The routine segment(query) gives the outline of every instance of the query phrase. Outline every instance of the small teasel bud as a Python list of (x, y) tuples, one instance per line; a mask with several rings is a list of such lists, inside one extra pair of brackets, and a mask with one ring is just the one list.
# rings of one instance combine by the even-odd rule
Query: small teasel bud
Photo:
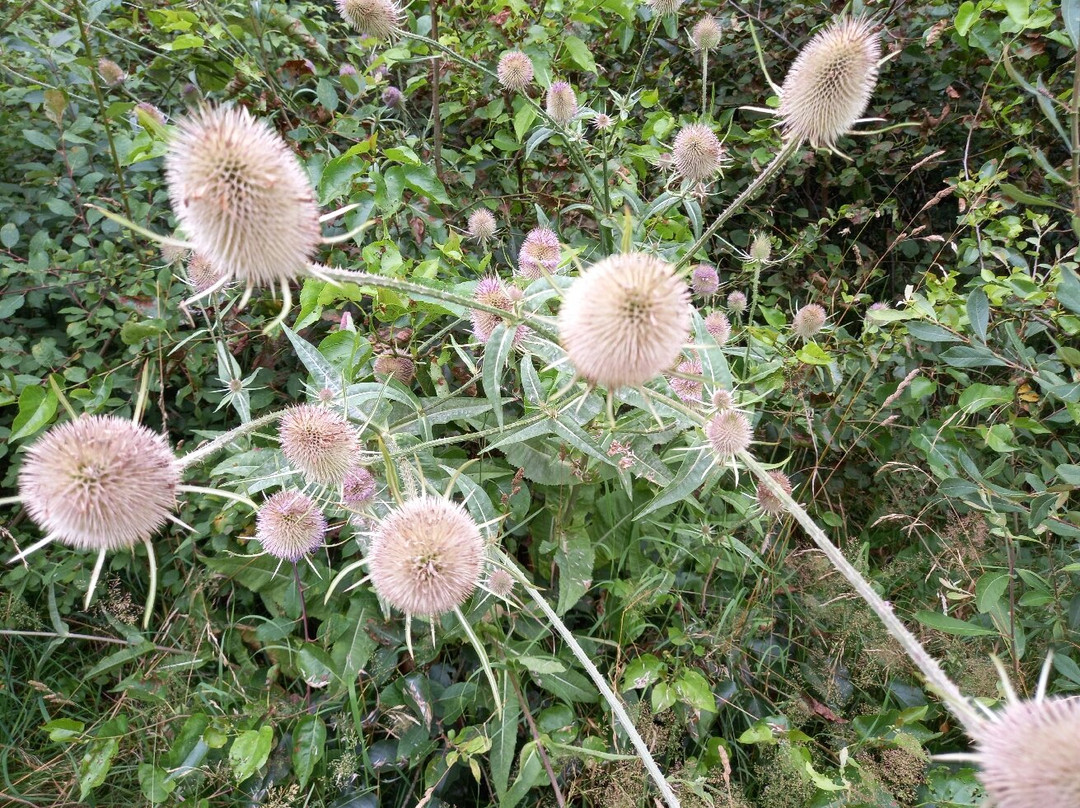
[[(472, 298), (482, 304), (502, 309), (509, 310), (511, 305), (505, 285), (496, 277), (488, 276), (483, 278), (478, 282)], [(481, 342), (486, 343), (497, 326), (503, 323), (503, 318), (497, 314), (477, 309), (472, 309), (470, 315), (474, 334)]]
[(560, 126), (564, 126), (570, 122), (576, 114), (578, 108), (576, 96), (570, 85), (564, 81), (556, 81), (550, 85), (546, 98), (546, 110), (549, 116)]
[(522, 277), (533, 280), (543, 277), (543, 271), (553, 273), (557, 272), (561, 256), (561, 245), (557, 236), (550, 228), (538, 227), (533, 229), (526, 235), (519, 252), (517, 274)]
[(698, 264), (693, 269), (691, 275), (691, 287), (696, 295), (707, 296), (716, 293), (719, 288), (719, 276), (717, 270), (713, 267), (707, 264)]
[(327, 407), (311, 404), (302, 404), (284, 411), (279, 421), (279, 434), (282, 450), (288, 460), (310, 480), (325, 485), (340, 484), (348, 471), (352, 467), (359, 443), (355, 429), (344, 416)]
[(350, 63), (341, 63), (339, 67), (339, 77), (345, 78), (347, 77), (351, 77), (355, 78), (358, 74), (357, 68)]
[(327, 527), (326, 518), (312, 499), (299, 491), (285, 490), (276, 493), (266, 500), (256, 514), (256, 538), (267, 552), (277, 558), (287, 561), (296, 562), (319, 547), (323, 542)]
[(511, 91), (520, 92), (526, 89), (532, 81), (534, 76), (534, 69), (530, 58), (523, 52), (515, 50), (504, 52), (500, 58), (497, 69), (497, 76), (500, 83), (503, 87)]
[(197, 292), (202, 292), (210, 288), (219, 281), (220, 275), (207, 257), (199, 253), (193, 253), (188, 260), (186, 268), (188, 281)]
[(722, 28), (718, 20), (710, 15), (706, 15), (696, 23), (691, 31), (690, 37), (695, 49), (703, 51), (710, 51), (714, 49), (720, 44), (722, 35)]
[(34, 522), (61, 543), (79, 548), (116, 551), (146, 541), (164, 525), (175, 506), (175, 497), (182, 473), (165, 437), (126, 419), (113, 416), (92, 415), (54, 426), (30, 446), (18, 475), (19, 497)]
[(725, 161), (725, 150), (715, 134), (706, 124), (689, 124), (681, 129), (675, 139), (672, 152), (676, 172), (681, 176), (693, 182), (703, 182), (710, 179), (723, 168)]
[(808, 142), (812, 147), (833, 149), (839, 137), (851, 130), (865, 110), (877, 81), (880, 52), (879, 36), (874, 24), (870, 19), (856, 17), (835, 20), (815, 35), (800, 52), (784, 80), (780, 94), (781, 101), (778, 113), (787, 139)]
[[(700, 379), (690, 379), (673, 376), (669, 380), (669, 384), (679, 399), (685, 403), (699, 403), (701, 399), (703, 384)], [(702, 369), (702, 363), (697, 359), (683, 360), (676, 368), (677, 373), (701, 377)]]
[(728, 390), (720, 388), (712, 392), (711, 401), (713, 408), (720, 412), (733, 409), (735, 404), (733, 394)]
[(810, 304), (799, 309), (792, 322), (792, 331), (804, 341), (809, 340), (822, 330), (827, 320), (826, 310), (822, 306), (815, 304)]
[(630, 253), (607, 257), (590, 267), (567, 289), (558, 318), (558, 329), (563, 346), (575, 371), (589, 383), (613, 390), (623, 386), (638, 387), (671, 367), (676, 361), (689, 334), (691, 319), (688, 288), (666, 261), (641, 253)]
[(136, 120), (139, 112), (144, 115), (161, 126), (167, 125), (167, 119), (164, 113), (156, 106), (147, 102), (140, 102), (136, 107)]
[(342, 504), (348, 508), (358, 508), (373, 500), (376, 490), (376, 479), (370, 471), (362, 466), (352, 466), (345, 475), (342, 485)]
[[(759, 482), (756, 491), (758, 505), (765, 513), (775, 516), (785, 513), (786, 507), (780, 499), (763, 482)], [(769, 475), (788, 495), (792, 490), (792, 484), (787, 475), (778, 470), (769, 471)]]
[(391, 0), (336, 0), (340, 15), (359, 33), (383, 40), (391, 38), (401, 26), (404, 12)]
[(188, 257), (188, 249), (170, 244), (163, 244), (160, 249), (161, 260), (168, 266), (178, 263)]
[(514, 585), (514, 580), (509, 572), (501, 568), (497, 568), (490, 573), (485, 584), (486, 588), (498, 597), (505, 598), (509, 596), (513, 589)]
[(646, 0), (646, 5), (649, 6), (656, 15), (665, 15), (676, 14), (682, 5), (683, 0)]
[(481, 207), (473, 211), (468, 220), (467, 232), (468, 236), (483, 243), (493, 237), (496, 231), (496, 221), (494, 215), (486, 208)]
[(484, 541), (477, 524), (462, 506), (433, 496), (425, 496), (406, 502), (388, 513), (378, 526), (372, 538), (368, 558), (371, 581), (377, 593), (392, 606), (409, 615), (429, 616), (443, 614), (463, 604), (478, 584), (482, 569)]
[(382, 100), (385, 107), (390, 108), (397, 108), (402, 102), (404, 97), (401, 91), (397, 87), (389, 86), (384, 89), (382, 96)]
[(117, 86), (121, 84), (126, 80), (127, 76), (126, 72), (114, 61), (103, 57), (99, 59), (97, 67), (99, 74), (105, 83), (111, 86)]
[(740, 315), (746, 311), (748, 304), (747, 298), (745, 294), (739, 291), (733, 291), (727, 296), (726, 303), (728, 310), (737, 315)]
[(752, 427), (747, 417), (742, 413), (733, 409), (727, 409), (719, 412), (706, 423), (704, 430), (708, 442), (716, 454), (721, 458), (726, 458), (747, 449), (752, 441), (753, 433)]
[(731, 325), (726, 315), (719, 311), (715, 311), (707, 315), (704, 322), (706, 330), (714, 339), (718, 345), (723, 346), (730, 337), (732, 329)]
[(394, 379), (406, 386), (410, 385), (415, 377), (415, 364), (408, 358), (403, 356), (391, 354), (382, 354), (375, 358), (373, 365), (375, 377), (381, 379)]
[(594, 117), (592, 121), (593, 128), (598, 131), (605, 131), (613, 126), (614, 122), (610, 115), (603, 113), (597, 113)]
[(772, 242), (768, 235), (762, 232), (755, 232), (752, 239), (749, 250), (749, 255), (751, 260), (759, 264), (765, 264), (769, 262), (772, 254)]

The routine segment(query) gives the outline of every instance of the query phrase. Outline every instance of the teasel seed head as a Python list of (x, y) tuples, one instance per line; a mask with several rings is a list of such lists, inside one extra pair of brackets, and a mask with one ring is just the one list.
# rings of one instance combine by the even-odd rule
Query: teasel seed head
[(265, 286), (293, 279), (305, 271), (318, 247), (321, 232), (314, 192), (307, 175), (283, 139), (267, 125), (240, 107), (204, 107), (181, 121), (164, 160), (171, 203), (181, 227), (198, 252), (205, 256), (223, 276), (240, 280), (245, 286)]
[(717, 270), (713, 267), (707, 264), (698, 264), (693, 269), (691, 275), (691, 287), (696, 295), (705, 296), (714, 294), (719, 288), (719, 276)]
[(496, 221), (494, 215), (486, 208), (481, 207), (473, 211), (468, 219), (467, 232), (468, 236), (481, 242), (485, 242), (494, 236), (496, 231)]
[(683, 0), (646, 0), (646, 4), (653, 10), (654, 14), (661, 16), (664, 15), (676, 14), (682, 5)]
[(689, 333), (691, 318), (688, 288), (666, 261), (640, 253), (628, 253), (608, 257), (588, 268), (567, 290), (558, 317), (558, 328), (562, 343), (576, 372), (590, 383), (614, 390), (624, 386), (639, 387), (672, 366), (678, 358)]
[[(488, 276), (483, 278), (478, 282), (472, 298), (479, 303), (508, 311), (511, 305), (506, 286), (498, 277)], [(493, 331), (504, 322), (502, 316), (486, 311), (474, 309), (470, 311), (473, 333), (481, 342), (486, 343), (490, 338)]]
[(742, 412), (732, 409), (719, 412), (708, 421), (705, 426), (705, 435), (714, 452), (721, 458), (731, 457), (738, 452), (748, 448), (752, 442), (753, 432), (752, 427), (747, 417)]
[(348, 508), (356, 508), (361, 507), (369, 502), (374, 498), (376, 491), (376, 480), (371, 471), (364, 467), (359, 465), (351, 467), (346, 473), (342, 485), (342, 504)]
[(336, 0), (339, 13), (359, 33), (381, 40), (390, 39), (402, 25), (404, 15), (401, 9), (391, 0)]
[(815, 35), (800, 52), (785, 78), (780, 94), (781, 102), (778, 112), (787, 140), (806, 141), (813, 147), (834, 149), (839, 137), (851, 130), (865, 110), (877, 81), (881, 42), (874, 24), (867, 18), (849, 17), (835, 20)]
[(376, 357), (373, 364), (373, 368), (376, 378), (383, 379), (394, 379), (406, 386), (410, 385), (415, 377), (415, 365), (410, 358), (393, 354), (383, 354)]
[(309, 480), (324, 485), (340, 485), (355, 461), (355, 456), (359, 448), (359, 440), (355, 429), (344, 416), (328, 407), (312, 404), (301, 404), (284, 411), (279, 421), (279, 438), (284, 456)]
[(110, 86), (117, 86), (121, 84), (126, 80), (127, 76), (126, 72), (114, 61), (103, 57), (98, 60), (97, 70), (100, 76), (105, 83)]
[(165, 437), (126, 419), (113, 416), (87, 415), (52, 427), (30, 446), (18, 475), (19, 498), (36, 525), (62, 543), (83, 549), (122, 550), (147, 540), (163, 526), (174, 507), (181, 471)]
[(746, 295), (742, 292), (738, 291), (733, 291), (728, 296), (726, 300), (726, 305), (729, 311), (737, 315), (743, 314), (747, 309), (748, 303)]
[(326, 519), (316, 503), (308, 496), (297, 490), (284, 490), (276, 493), (267, 499), (259, 509), (256, 516), (256, 538), (268, 553), (282, 560), (296, 562), (322, 545), (327, 527)]
[(730, 322), (725, 314), (715, 310), (705, 317), (704, 324), (707, 332), (712, 336), (719, 346), (724, 346), (730, 337), (732, 329)]
[(710, 15), (706, 15), (695, 24), (691, 31), (690, 37), (695, 49), (702, 51), (710, 51), (714, 49), (720, 44), (722, 36), (722, 28), (718, 20)]
[(809, 340), (822, 330), (827, 320), (827, 312), (823, 307), (817, 304), (809, 304), (799, 309), (792, 321), (792, 332), (805, 341)]
[(693, 182), (704, 182), (710, 179), (725, 166), (725, 150), (714, 132), (706, 124), (694, 123), (683, 127), (676, 136), (672, 151), (676, 172), (681, 176)]
[(166, 243), (161, 246), (160, 251), (161, 258), (168, 267), (184, 260), (189, 257), (189, 252), (186, 248)]
[(509, 596), (513, 589), (514, 585), (514, 580), (510, 573), (500, 567), (491, 571), (485, 583), (486, 588), (498, 597), (505, 598)]
[(511, 91), (518, 92), (524, 91), (532, 82), (534, 75), (533, 65), (529, 57), (521, 51), (515, 50), (504, 52), (500, 58), (497, 69), (497, 76), (500, 83), (503, 87)]
[(524, 240), (519, 252), (517, 274), (522, 277), (533, 280), (543, 277), (542, 269), (548, 273), (554, 273), (558, 271), (561, 255), (561, 245), (557, 236), (551, 229), (544, 227), (538, 227), (529, 231)]
[(404, 101), (404, 96), (399, 88), (392, 86), (387, 86), (382, 93), (382, 101), (384, 106), (391, 109), (399, 106)]
[[(759, 482), (756, 490), (757, 502), (762, 511), (773, 516), (778, 516), (785, 512), (786, 507), (780, 499), (763, 483)], [(779, 470), (771, 470), (768, 475), (788, 494), (792, 493), (792, 485), (788, 476)]]
[[(700, 403), (702, 394), (703, 384), (700, 379), (688, 379), (673, 375), (669, 380), (670, 386), (680, 400), (688, 404)], [(680, 362), (675, 369), (678, 373), (700, 377), (702, 373), (702, 363), (697, 359), (691, 359)]]
[(721, 412), (733, 409), (735, 405), (733, 393), (727, 389), (719, 388), (712, 393), (711, 400), (712, 406), (717, 412)]
[(424, 496), (406, 502), (388, 513), (380, 522), (372, 537), (368, 558), (371, 581), (377, 593), (392, 606), (408, 615), (439, 615), (460, 606), (476, 588), (482, 571), (484, 540), (476, 523), (462, 506), (433, 496)]
[(754, 234), (750, 244), (749, 253), (751, 260), (762, 265), (769, 262), (772, 254), (772, 241), (767, 234), (759, 231)]
[(211, 262), (207, 257), (199, 253), (192, 253), (187, 263), (186, 270), (188, 281), (197, 292), (203, 292), (219, 281), (220, 276)]
[(548, 90), (546, 98), (546, 110), (549, 116), (559, 125), (564, 126), (570, 122), (577, 113), (578, 107), (576, 96), (569, 83), (562, 81), (556, 81), (551, 84)]

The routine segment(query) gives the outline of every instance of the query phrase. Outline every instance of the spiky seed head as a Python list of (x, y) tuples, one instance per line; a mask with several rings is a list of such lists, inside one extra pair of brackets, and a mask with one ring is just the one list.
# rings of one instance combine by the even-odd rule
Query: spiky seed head
[(679, 175), (693, 182), (702, 182), (710, 179), (723, 168), (725, 161), (725, 150), (714, 132), (705, 124), (695, 123), (683, 127), (676, 136), (672, 151), (675, 169)]
[(376, 491), (376, 480), (373, 474), (366, 468), (362, 466), (352, 466), (345, 475), (342, 485), (342, 504), (349, 508), (355, 508), (360, 507), (373, 499)]
[[(758, 506), (766, 513), (775, 516), (782, 514), (787, 509), (779, 499), (764, 483), (759, 482), (756, 493)], [(779, 470), (771, 470), (768, 475), (788, 494), (792, 493), (792, 485), (788, 476)]]
[(827, 321), (827, 312), (823, 307), (817, 304), (809, 304), (799, 309), (792, 321), (792, 331), (805, 342), (821, 331)]
[(493, 237), (496, 231), (496, 221), (494, 215), (486, 208), (481, 207), (473, 211), (468, 220), (467, 231), (468, 236), (481, 242), (484, 242)]
[(302, 404), (285, 410), (279, 421), (279, 438), (284, 456), (309, 480), (325, 485), (340, 484), (353, 464), (359, 443), (356, 431), (344, 416), (327, 407), (311, 404)]
[[(700, 379), (688, 379), (677, 376), (672, 376), (669, 381), (671, 387), (677, 397), (685, 403), (699, 403), (701, 399), (703, 384)], [(702, 372), (702, 363), (696, 359), (682, 361), (676, 368), (677, 373), (701, 377)]]
[(691, 286), (695, 294), (705, 296), (714, 294), (719, 288), (719, 276), (717, 270), (713, 267), (707, 264), (698, 264), (693, 269), (691, 275)]
[(717, 413), (705, 425), (705, 435), (714, 452), (721, 458), (726, 458), (748, 448), (752, 440), (753, 433), (751, 424), (745, 414), (733, 409), (729, 409)]
[(301, 492), (294, 490), (284, 490), (276, 493), (266, 500), (256, 514), (256, 538), (267, 552), (282, 560), (296, 562), (319, 547), (323, 542), (327, 526), (326, 518), (313, 500)]
[(569, 83), (562, 81), (555, 81), (549, 87), (546, 99), (546, 110), (548, 114), (557, 124), (564, 126), (570, 122), (576, 114), (578, 108), (576, 96)]
[(36, 525), (62, 543), (79, 548), (116, 551), (146, 541), (163, 526), (175, 505), (175, 497), (182, 473), (165, 437), (126, 419), (113, 416), (92, 415), (54, 426), (30, 446), (17, 478), (20, 498)]
[(486, 588), (498, 597), (505, 598), (512, 592), (514, 585), (514, 579), (505, 569), (497, 568), (490, 573), (485, 584)]
[(722, 28), (718, 20), (710, 15), (706, 15), (695, 24), (691, 31), (690, 37), (695, 49), (703, 51), (710, 51), (714, 49), (720, 44), (722, 36)]
[(746, 311), (748, 304), (747, 298), (745, 294), (739, 291), (733, 291), (727, 296), (726, 303), (728, 310), (737, 315), (740, 315)]
[(409, 501), (390, 511), (378, 526), (372, 538), (368, 559), (371, 581), (377, 593), (392, 606), (409, 615), (439, 615), (461, 605), (477, 587), (482, 569), (484, 542), (477, 524), (462, 506), (433, 496), (424, 496)]
[(189, 251), (185, 248), (169, 244), (163, 244), (160, 249), (160, 255), (165, 264), (169, 266), (180, 262), (188, 257)]
[(309, 178), (283, 139), (266, 124), (241, 107), (203, 107), (180, 122), (165, 159), (170, 201), (181, 226), (198, 252), (206, 256), (221, 274), (250, 286), (264, 286), (293, 279), (306, 270), (318, 246), (321, 234), (318, 211)]
[(772, 252), (772, 241), (768, 235), (762, 232), (756, 232), (753, 236), (749, 249), (749, 253), (751, 260), (759, 264), (765, 264), (769, 262)]
[(720, 388), (714, 391), (711, 398), (713, 408), (720, 412), (733, 409), (735, 404), (733, 394), (728, 390)]
[(730, 322), (725, 314), (715, 310), (706, 316), (704, 323), (707, 332), (712, 336), (719, 346), (723, 346), (730, 337), (732, 329)]
[(593, 128), (598, 131), (604, 131), (612, 127), (614, 122), (610, 115), (603, 113), (597, 113), (594, 117), (592, 121)]
[(689, 333), (691, 313), (688, 286), (674, 273), (674, 267), (663, 260), (640, 253), (628, 253), (608, 257), (589, 267), (567, 290), (558, 318), (558, 328), (562, 343), (576, 372), (590, 383), (614, 390), (622, 386), (639, 387), (675, 364)]
[(979, 760), (979, 778), (984, 785), (989, 804), (995, 808), (1074, 808), (1080, 804), (1080, 732), (1080, 697), (1013, 701), (974, 732)]
[(127, 77), (127, 73), (114, 61), (103, 57), (98, 60), (98, 73), (108, 86), (116, 86), (123, 83)]
[(403, 11), (391, 0), (336, 0), (339, 13), (359, 33), (381, 40), (389, 39), (397, 32), (403, 21)]
[(136, 120), (138, 120), (138, 113), (141, 113), (156, 122), (162, 126), (167, 125), (167, 116), (156, 106), (147, 102), (141, 102), (136, 105)]
[(348, 77), (354, 77), (358, 76), (358, 72), (355, 66), (348, 62), (340, 63), (339, 70), (339, 77), (345, 78)]
[[(473, 297), (476, 302), (501, 309), (509, 310), (511, 303), (505, 286), (498, 277), (488, 276), (481, 279), (477, 284)], [(469, 312), (474, 334), (482, 343), (487, 343), (496, 327), (503, 323), (503, 318), (499, 315), (474, 308)]]
[(403, 101), (404, 97), (402, 92), (397, 87), (389, 86), (384, 89), (382, 96), (382, 101), (384, 106), (388, 108), (397, 108)]
[(880, 42), (874, 23), (864, 17), (836, 19), (815, 35), (800, 52), (785, 78), (780, 95), (781, 101), (778, 113), (787, 139), (807, 142), (814, 148), (834, 148), (839, 137), (851, 130), (866, 108), (877, 80), (880, 55)]
[(390, 354), (383, 354), (375, 358), (373, 368), (376, 378), (383, 379), (394, 379), (407, 386), (411, 384), (415, 376), (415, 365), (408, 357)]
[(561, 256), (561, 245), (557, 236), (551, 229), (544, 227), (536, 227), (529, 231), (524, 240), (519, 252), (517, 274), (522, 277), (533, 280), (543, 277), (543, 271), (553, 273), (557, 272)]
[(196, 291), (203, 292), (219, 281), (220, 276), (211, 262), (206, 256), (199, 253), (193, 253), (188, 260), (186, 268), (188, 281)]
[(682, 5), (683, 0), (646, 0), (646, 4), (651, 8), (656, 15), (665, 15), (676, 14)]
[(500, 83), (503, 87), (511, 91), (520, 92), (526, 89), (532, 81), (534, 76), (534, 69), (530, 58), (523, 52), (515, 50), (504, 52), (500, 57), (497, 69), (497, 76)]

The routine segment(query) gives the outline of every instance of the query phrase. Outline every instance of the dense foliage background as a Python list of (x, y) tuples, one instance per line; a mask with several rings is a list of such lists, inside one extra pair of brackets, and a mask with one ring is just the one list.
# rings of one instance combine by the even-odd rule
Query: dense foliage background
[[(892, 641), (790, 520), (760, 513), (751, 478), (701, 461), (676, 413), (663, 427), (628, 399), (613, 431), (595, 394), (576, 409), (545, 408), (567, 377), (543, 346), (515, 353), (510, 332), (478, 345), (463, 307), (415, 300), (383, 289), (305, 281), (285, 329), (261, 333), (281, 304), (262, 294), (240, 312), (221, 296), (189, 318), (177, 304), (190, 293), (180, 264), (167, 264), (154, 243), (102, 216), (98, 205), (159, 233), (174, 230), (162, 169), (169, 125), (203, 99), (240, 104), (273, 123), (307, 166), (325, 210), (358, 203), (329, 233), (372, 222), (365, 233), (325, 251), (321, 261), (467, 294), (486, 271), (509, 277), (524, 233), (542, 223), (558, 231), (571, 272), (628, 243), (675, 258), (777, 151), (775, 121), (755, 110), (777, 102), (756, 61), (752, 23), (774, 80), (839, 4), (690, 2), (654, 27), (652, 9), (629, 0), (411, 4), (405, 28), (440, 40), (460, 61), (409, 38), (385, 44), (352, 34), (329, 2), (15, 0), (0, 12), (0, 487), (13, 494), (22, 450), (71, 408), (132, 417), (168, 434), (178, 451), (343, 380), (371, 425), (366, 446), (386, 497), (423, 479), (467, 496), (567, 623), (631, 708), (639, 730), (689, 806), (978, 806), (982, 798), (972, 770), (928, 758), (964, 747), (963, 737)], [(1080, 187), (1075, 1), (973, 0), (854, 7), (881, 20), (886, 63), (870, 104), (880, 132), (842, 140), (848, 159), (807, 149), (707, 246), (722, 291), (695, 301), (705, 315), (731, 291), (758, 292), (727, 346), (702, 348), (707, 386), (733, 387), (755, 419), (755, 454), (791, 475), (797, 496), (973, 697), (1001, 697), (995, 654), (1020, 692), (1032, 692), (1042, 659), (1054, 650), (1051, 693), (1080, 690), (1080, 503), (1080, 280), (1076, 277)], [(384, 611), (366, 586), (324, 599), (334, 573), (362, 555), (357, 540), (368, 526), (337, 520), (331, 546), (294, 576), (257, 553), (250, 509), (210, 495), (185, 495), (179, 516), (195, 533), (171, 527), (155, 542), (160, 588), (149, 631), (139, 629), (149, 578), (144, 550), (110, 555), (94, 605), (82, 610), (92, 557), (55, 544), (0, 573), (0, 803), (16, 805), (653, 805), (646, 774), (581, 668), (528, 599), (475, 595), (465, 612), (499, 676), (500, 712), (461, 624), (414, 622), (410, 655), (401, 616)], [(511, 46), (530, 54), (541, 86), (566, 77), (586, 108), (577, 139), (545, 128), (530, 105), (483, 74)], [(706, 199), (682, 196), (663, 164), (676, 130), (705, 116), (723, 136), (733, 163)], [(270, 427), (197, 468), (198, 482), (259, 498), (287, 472)], [(724, 24), (723, 44), (708, 59), (709, 112), (701, 110), (701, 64), (687, 31), (707, 11)], [(829, 328), (812, 343), (791, 335), (791, 315), (809, 301), (829, 310)], [(5, 558), (40, 535), (16, 505), (0, 521)], [(501, 230), (486, 247), (463, 237), (468, 214), (482, 204), (494, 212)], [(376, 378), (374, 360), (387, 353), (411, 358), (417, 373), (406, 385)], [(756, 230), (771, 237), (774, 261), (755, 272), (742, 255)], [(112, 86), (97, 71), (103, 57), (127, 74)], [(574, 151), (605, 190), (593, 195)], [(612, 116), (611, 129), (589, 128), (594, 111)]]

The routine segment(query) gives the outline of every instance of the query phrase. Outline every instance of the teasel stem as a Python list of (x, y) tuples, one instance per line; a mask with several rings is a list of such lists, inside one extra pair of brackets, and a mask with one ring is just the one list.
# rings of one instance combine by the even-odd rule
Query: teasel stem
[(654, 16), (651, 22), (647, 37), (638, 61), (630, 83), (630, 88), (627, 97), (631, 95), (636, 84), (642, 68), (645, 57), (651, 45), (660, 21), (660, 15), (654, 12)]
[(208, 443), (180, 457), (177, 461), (182, 471), (205, 460), (227, 446), (239, 437), (254, 431), (279, 419), (283, 411), (278, 410), (270, 413), (238, 426)]
[(780, 501), (825, 555), (834, 568), (841, 574), (876, 615), (890, 635), (900, 644), (910, 659), (920, 670), (931, 688), (942, 698), (949, 709), (970, 735), (985, 721), (914, 635), (897, 617), (893, 609), (847, 559), (839, 548), (834, 545), (801, 505), (772, 478), (761, 464), (747, 450), (738, 452), (738, 459)]
[(593, 662), (543, 596), (530, 582), (516, 562), (499, 548), (497, 552), (500, 562), (531, 597), (583, 667), (611, 709), (616, 720), (629, 737), (640, 759), (663, 796), (665, 802), (669, 808), (680, 808), (679, 800), (654, 759), (619, 699)]
[(802, 140), (792, 140), (786, 142), (770, 163), (762, 171), (728, 206), (701, 235), (675, 264), (677, 270), (685, 267), (693, 260), (695, 255), (718, 230), (724, 224), (758, 194), (763, 188), (796, 153), (802, 144)]
[(148, 629), (156, 599), (158, 579), (157, 560), (151, 541), (147, 539), (144, 544), (148, 557), (149, 579), (149, 587), (145, 606), (142, 626), (144, 630)]
[(709, 117), (710, 110), (707, 109), (708, 105), (707, 101), (708, 91), (708, 85), (707, 81), (708, 71), (708, 48), (702, 48), (702, 61), (703, 69), (701, 114), (703, 119)]

